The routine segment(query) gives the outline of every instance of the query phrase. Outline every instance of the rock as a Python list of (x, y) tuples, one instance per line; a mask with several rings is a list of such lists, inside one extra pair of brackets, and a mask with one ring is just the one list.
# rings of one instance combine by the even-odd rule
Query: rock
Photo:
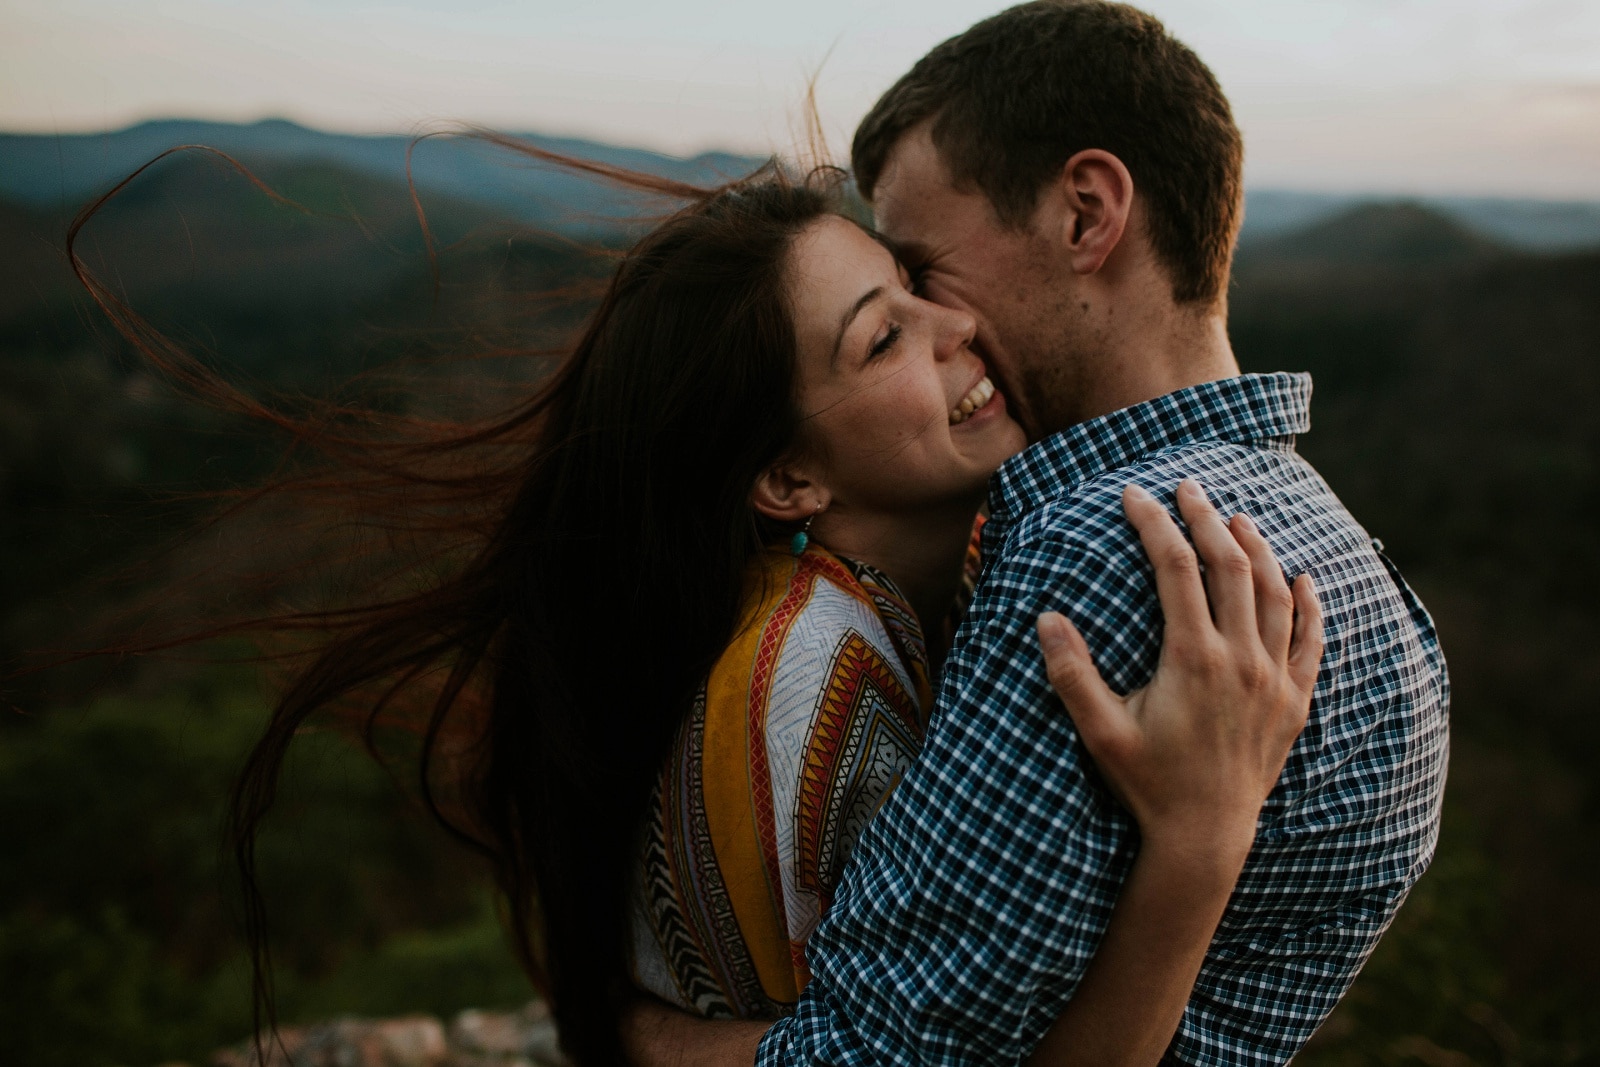
[(213, 1054), (210, 1067), (564, 1067), (554, 1023), (545, 1004), (535, 1000), (520, 1011), (500, 1014), (469, 1009), (458, 1014), (447, 1029), (434, 1016), (418, 1015), (382, 1020), (343, 1018), (311, 1026), (281, 1028), (276, 1041), (267, 1046), (265, 1064), (258, 1059), (253, 1042), (248, 1040)]
[(477, 1055), (519, 1056), (523, 1050), (523, 1034), (515, 1016), (504, 1014), (494, 1014), (476, 1010), (467, 1010), (460, 1013), (449, 1027), (448, 1038), (452, 1050)]
[(557, 1035), (547, 1007), (541, 1001), (534, 1001), (520, 1011), (513, 1013), (491, 1013), (475, 1010), (462, 1011), (449, 1026), (448, 1037), (455, 1063), (461, 1067), (556, 1067), (565, 1063), (559, 1051)]

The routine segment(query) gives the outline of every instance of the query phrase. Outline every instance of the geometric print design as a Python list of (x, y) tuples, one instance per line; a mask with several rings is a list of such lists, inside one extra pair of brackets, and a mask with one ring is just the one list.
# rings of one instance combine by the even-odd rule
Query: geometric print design
[(824, 686), (803, 758), (795, 823), (798, 829), (796, 866), (800, 885), (818, 895), (825, 910), (838, 874), (866, 823), (918, 749), (920, 730), (919, 713), (879, 650), (853, 629), (842, 635)]
[(750, 585), (756, 600), (698, 695), (658, 778), (645, 826), (634, 895), (632, 946), (634, 981), (655, 995), (706, 1018), (777, 1018), (789, 1011), (809, 978), (804, 956), (805, 942), (831, 900), (834, 884), (862, 830), (916, 756), (932, 699), (924, 640), (915, 615), (888, 577), (868, 566), (835, 557), (815, 541), (802, 555), (768, 552)]
[(646, 832), (643, 874), (648, 929), (667, 967), (647, 988), (665, 999), (682, 1005), (707, 1018), (769, 1017), (780, 1010), (763, 993), (753, 965), (738, 936), (738, 925), (710, 840), (701, 781), (705, 691), (698, 694), (686, 729), (681, 732), (672, 758), (658, 780)]

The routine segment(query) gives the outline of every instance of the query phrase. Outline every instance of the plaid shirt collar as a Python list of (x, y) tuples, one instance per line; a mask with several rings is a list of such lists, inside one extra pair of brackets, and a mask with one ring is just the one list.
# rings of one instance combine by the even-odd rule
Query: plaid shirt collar
[(1292, 449), (1295, 435), (1309, 430), (1309, 404), (1313, 385), (1308, 374), (1275, 373), (1246, 375), (1203, 383), (1077, 424), (1035, 443), (1003, 464), (991, 480), (989, 499), (991, 522), (1007, 526), (1037, 507), (1068, 494), (1095, 477), (1137, 462), (1158, 450), (1204, 441), (1214, 441)]

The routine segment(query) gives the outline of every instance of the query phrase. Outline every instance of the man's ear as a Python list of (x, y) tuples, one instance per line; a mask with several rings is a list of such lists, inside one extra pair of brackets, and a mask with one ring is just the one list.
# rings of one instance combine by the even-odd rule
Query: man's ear
[(757, 478), (752, 493), (752, 505), (761, 514), (778, 522), (797, 523), (806, 521), (829, 503), (829, 494), (803, 467), (790, 461), (773, 464)]
[(1102, 149), (1088, 149), (1079, 152), (1067, 160), (1042, 207), (1049, 213), (1044, 221), (1056, 230), (1056, 237), (1073, 271), (1085, 275), (1098, 272), (1123, 238), (1131, 216), (1134, 188), (1131, 173), (1118, 157)]

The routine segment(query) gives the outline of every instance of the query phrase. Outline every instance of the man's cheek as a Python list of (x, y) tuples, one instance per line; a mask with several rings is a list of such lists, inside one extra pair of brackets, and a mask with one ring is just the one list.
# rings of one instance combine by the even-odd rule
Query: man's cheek
[(929, 275), (923, 277), (920, 288), (920, 295), (925, 299), (945, 307), (970, 313), (974, 310), (962, 298), (959, 291), (936, 276)]

